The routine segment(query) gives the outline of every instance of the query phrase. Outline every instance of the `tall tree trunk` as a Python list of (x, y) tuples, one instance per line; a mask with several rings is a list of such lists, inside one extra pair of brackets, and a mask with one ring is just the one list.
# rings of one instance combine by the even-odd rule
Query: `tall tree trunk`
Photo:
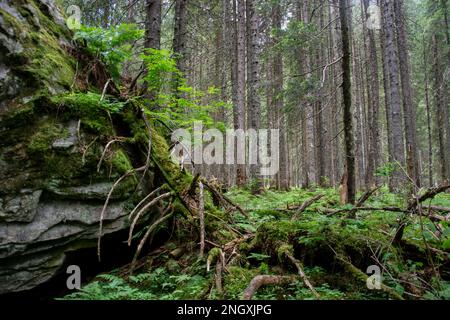
[(161, 0), (146, 0), (146, 13), (145, 36), (145, 41), (144, 46), (147, 48), (160, 49), (161, 43), (161, 17), (162, 5)]
[[(394, 150), (393, 152), (392, 125), (390, 95), (388, 67), (388, 60), (386, 47), (385, 42), (385, 32), (384, 28), (385, 24), (384, 17), (385, 16), (381, 15), (382, 25), (379, 38), (380, 42), (380, 48), (382, 65), (383, 81), (384, 103), (385, 114), (386, 124), (386, 129), (388, 162), (393, 164), (393, 158)], [(390, 191), (393, 192), (392, 178), (388, 176), (388, 182)], [(381, 6), (381, 1), (379, 0), (377, 5)]]
[(403, 0), (396, 0), (394, 3), (394, 11), (396, 19), (398, 51), (399, 57), (400, 70), (403, 98), (403, 112), (407, 158), (407, 162), (408, 174), (418, 189), (420, 186), (420, 176), (418, 156), (416, 120), (416, 108), (413, 104), (409, 59), (407, 44), (407, 38), (404, 13)]
[[(316, 155), (317, 173), (316, 178), (316, 182), (319, 186), (324, 187), (326, 183), (325, 174), (326, 176), (325, 149), (324, 133), (323, 126), (324, 122), (323, 97), (325, 82), (322, 85), (318, 87), (316, 100), (315, 107), (315, 122), (314, 126), (316, 131), (315, 133), (316, 139), (315, 147)], [(322, 65), (325, 60), (327, 55), (325, 49), (323, 42), (316, 48), (316, 54), (315, 61), (317, 65)], [(324, 6), (320, 6), (320, 10), (318, 18), (318, 24), (320, 29), (322, 30), (324, 26), (323, 7)], [(322, 73), (320, 69), (319, 69), (316, 75), (320, 78)], [(315, 7), (317, 4), (315, 2)]]
[(430, 101), (429, 92), (429, 83), (427, 63), (428, 63), (427, 56), (427, 52), (425, 42), (425, 37), (423, 40), (423, 71), (424, 75), (425, 97), (425, 101), (427, 120), (427, 125), (428, 147), (428, 173), (429, 187), (431, 188), (433, 185), (433, 142), (432, 138), (431, 119)]
[[(284, 81), (283, 76), (283, 58), (281, 54), (277, 53), (274, 58), (273, 63), (274, 89), (274, 98), (275, 112), (276, 120), (275, 118), (274, 128), (279, 130), (279, 163), (278, 184), (278, 188), (282, 190), (287, 190), (289, 187), (287, 173), (287, 154), (285, 150), (286, 146), (286, 138), (285, 121), (282, 110), (284, 105), (283, 92)], [(272, 20), (273, 28), (278, 31), (281, 30), (282, 18), (280, 5), (276, 4), (273, 8), (272, 15)], [(277, 44), (280, 40), (278, 34), (273, 41)]]
[[(331, 125), (333, 134), (332, 141), (333, 175), (334, 184), (336, 187), (341, 179), (341, 168), (343, 161), (341, 157), (340, 146), (340, 136), (341, 132), (339, 115), (339, 111), (342, 104), (342, 91), (337, 89), (341, 86), (342, 80), (342, 69), (340, 64), (336, 64), (333, 69), (333, 88), (336, 88), (332, 106), (332, 121)], [(330, 30), (334, 55), (332, 60), (337, 62), (338, 58), (342, 58), (341, 42), (342, 43), (341, 27), (338, 6), (338, 0), (333, 0), (329, 6), (331, 21), (336, 21), (333, 23), (334, 27)]]
[(439, 55), (437, 35), (433, 35), (432, 42), (434, 61), (433, 65), (434, 81), (433, 83), (434, 95), (436, 129), (438, 138), (439, 153), (441, 180), (442, 183), (448, 183), (449, 181), (448, 177), (449, 173), (450, 160), (447, 156), (446, 135), (446, 126), (448, 126), (448, 114), (446, 111), (447, 107), (444, 102), (444, 78), (442, 71), (441, 64), (439, 60)]
[[(254, 5), (254, 0), (247, 0), (247, 24), (248, 28), (247, 32), (248, 38), (248, 57), (247, 61), (248, 65), (248, 93), (247, 97), (248, 115), (248, 123), (247, 128), (256, 130), (257, 133), (260, 128), (261, 116), (261, 107), (259, 95), (260, 81), (259, 43), (259, 17), (256, 12), (256, 9)], [(252, 193), (256, 194), (262, 191), (262, 181), (260, 177), (260, 166), (259, 168), (258, 149), (254, 150), (249, 150), (249, 157), (254, 157), (257, 163), (253, 163), (249, 162), (250, 168), (250, 174)]]
[[(315, 105), (315, 99), (313, 89), (313, 75), (311, 72), (312, 68), (312, 49), (310, 44), (305, 47), (302, 62), (306, 71), (306, 81), (308, 85), (306, 96), (303, 100), (304, 110), (303, 114), (304, 122), (303, 132), (305, 144), (304, 150), (305, 164), (306, 165), (305, 172), (306, 175), (305, 180), (305, 187), (309, 187), (313, 183), (317, 182), (317, 171), (316, 154), (315, 131), (314, 125), (315, 113), (314, 107)], [(312, 3), (307, 0), (303, 1), (302, 14), (302, 20), (305, 25), (310, 25), (309, 16), (309, 8)]]
[(404, 149), (401, 109), (400, 84), (399, 73), (399, 66), (396, 48), (395, 37), (395, 27), (394, 4), (394, 0), (382, 0), (383, 12), (385, 44), (387, 68), (387, 74), (389, 81), (389, 86), (387, 94), (389, 94), (390, 110), (390, 115), (392, 146), (392, 153), (391, 157), (394, 164), (394, 170), (392, 178), (392, 186), (394, 191), (400, 191), (403, 182), (405, 181), (403, 172), (399, 166), (404, 166), (405, 162)]
[(187, 53), (186, 49), (187, 35), (187, 28), (188, 6), (188, 0), (175, 0), (175, 13), (173, 47), (173, 51), (176, 57), (177, 65), (178, 70), (184, 74), (187, 70), (186, 65)]
[(343, 96), (343, 111), (344, 131), (346, 167), (347, 185), (346, 183), (347, 193), (346, 203), (355, 204), (355, 167), (354, 144), (354, 138), (352, 113), (351, 82), (350, 38), (349, 27), (349, 18), (347, 14), (348, 6), (348, 2), (345, 0), (339, 0), (339, 7), (342, 35), (342, 48), (343, 56), (342, 60), (343, 78), (342, 90)]
[[(146, 18), (145, 19), (145, 32), (144, 47), (147, 49), (160, 49), (161, 41), (161, 18), (162, 4), (161, 0), (146, 0), (145, 5)], [(154, 90), (148, 89), (148, 85), (147, 81), (144, 85), (147, 90), (145, 96), (149, 101), (153, 101), (155, 99), (157, 92), (154, 92)]]
[[(378, 182), (375, 176), (375, 171), (379, 165), (380, 150), (379, 143), (380, 139), (379, 128), (379, 108), (380, 102), (379, 87), (378, 64), (378, 58), (374, 30), (369, 28), (367, 30), (368, 41), (369, 57), (370, 76), (368, 80), (370, 91), (370, 99), (369, 103), (370, 115), (368, 125), (369, 123), (369, 151), (366, 176), (367, 189), (373, 188)], [(364, 0), (365, 19), (369, 18), (368, 8), (369, 6), (369, 0)]]
[[(244, 0), (237, 0), (237, 8), (236, 16), (237, 14), (236, 29), (236, 44), (237, 48), (236, 53), (236, 98), (236, 104), (233, 109), (234, 117), (234, 128), (237, 129), (245, 130), (245, 53), (246, 49), (245, 40), (245, 32), (246, 28), (245, 15), (245, 4)], [(236, 166), (236, 183), (239, 187), (245, 185), (246, 181), (246, 168), (245, 164), (238, 164)], [(238, 150), (235, 154), (236, 156), (238, 152), (245, 154), (245, 150)]]

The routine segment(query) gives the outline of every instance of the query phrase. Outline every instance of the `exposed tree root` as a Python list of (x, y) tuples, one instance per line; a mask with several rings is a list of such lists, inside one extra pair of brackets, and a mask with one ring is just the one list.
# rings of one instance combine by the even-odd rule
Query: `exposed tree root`
[(171, 205), (170, 204), (157, 221), (156, 221), (149, 227), (144, 236), (140, 242), (133, 259), (130, 270), (130, 274), (132, 274), (134, 270), (135, 264), (139, 255), (141, 252), (144, 245), (151, 233), (155, 230), (157, 226), (169, 219), (169, 218), (173, 216), (173, 212), (169, 212), (173, 209)]
[(130, 221), (133, 217), (134, 213), (136, 213), (137, 210), (141, 208), (141, 206), (151, 198), (157, 193), (163, 189), (164, 187), (165, 186), (161, 186), (153, 191), (149, 194), (135, 206), (135, 207), (130, 214), (129, 217)]
[(105, 213), (111, 197), (115, 189), (120, 183), (121, 182), (132, 174), (141, 171), (145, 170), (145, 167), (141, 167), (139, 168), (130, 170), (121, 177), (118, 179), (116, 181), (113, 185), (109, 192), (106, 200), (103, 207), (100, 215), (99, 230), (97, 249), (98, 260), (101, 261), (101, 242), (103, 227), (103, 222)]
[(131, 242), (134, 228), (138, 221), (141, 216), (146, 213), (149, 209), (155, 205), (160, 201), (169, 197), (173, 196), (173, 192), (168, 192), (166, 193), (161, 195), (157, 197), (143, 207), (136, 215), (130, 227), (129, 233), (128, 244), (129, 245), (131, 245)]

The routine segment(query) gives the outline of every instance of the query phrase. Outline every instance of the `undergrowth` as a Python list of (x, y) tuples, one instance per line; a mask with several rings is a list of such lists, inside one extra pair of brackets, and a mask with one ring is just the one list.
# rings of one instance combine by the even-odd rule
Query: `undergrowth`
[[(444, 244), (448, 239), (450, 230), (446, 223), (441, 223), (444, 233), (440, 239), (435, 237), (436, 226), (425, 217), (423, 234), (417, 221), (410, 223), (405, 233), (403, 246), (395, 247), (391, 243), (398, 217), (397, 213), (378, 211), (358, 212), (356, 219), (348, 219), (344, 216), (328, 216), (321, 211), (322, 207), (343, 208), (339, 205), (337, 192), (333, 189), (318, 189), (311, 191), (297, 189), (287, 192), (268, 191), (256, 197), (246, 190), (233, 189), (227, 195), (234, 201), (246, 209), (251, 220), (238, 213), (233, 214), (227, 225), (242, 234), (256, 234), (238, 246), (239, 255), (223, 274), (223, 293), (219, 292), (215, 286), (214, 266), (208, 273), (205, 259), (198, 258), (198, 249), (195, 245), (177, 260), (170, 257), (169, 250), (156, 258), (148, 257), (153, 262), (151, 267), (134, 276), (120, 276), (116, 273), (102, 275), (79, 291), (68, 295), (66, 299), (238, 299), (255, 275), (296, 275), (296, 267), (287, 263), (280, 253), (280, 246), (289, 244), (297, 258), (302, 261), (305, 273), (322, 299), (332, 300), (355, 299), (390, 299), (389, 294), (379, 290), (369, 290), (364, 282), (340, 265), (334, 253), (348, 256), (352, 264), (365, 273), (368, 266), (375, 265), (382, 267), (382, 283), (407, 299), (450, 299), (450, 275), (447, 263), (450, 254)], [(316, 298), (300, 279), (284, 286), (266, 286), (258, 290), (253, 299), (307, 300)], [(389, 193), (384, 188), (369, 199), (366, 205), (377, 207), (392, 205), (403, 206), (405, 201), (400, 197)], [(322, 198), (302, 213), (296, 221), (291, 220), (292, 214), (287, 210), (318, 194), (325, 194)], [(449, 194), (442, 194), (432, 201), (432, 205), (448, 206)], [(225, 212), (216, 212), (207, 219), (208, 224), (217, 223), (214, 217), (225, 218)], [(426, 257), (427, 247), (438, 250), (430, 264)], [(433, 273), (432, 266), (440, 270), (439, 276)]]

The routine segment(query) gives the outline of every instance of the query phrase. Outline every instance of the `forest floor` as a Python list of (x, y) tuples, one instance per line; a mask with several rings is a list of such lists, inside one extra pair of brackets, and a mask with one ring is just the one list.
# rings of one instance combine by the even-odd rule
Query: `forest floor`
[[(127, 266), (99, 276), (76, 293), (69, 295), (63, 299), (240, 299), (244, 298), (289, 300), (294, 299), (450, 299), (449, 238), (448, 213), (442, 213), (442, 220), (437, 222), (421, 216), (410, 217), (401, 243), (397, 245), (392, 243), (401, 213), (377, 210), (357, 211), (355, 217), (349, 217), (347, 210), (353, 206), (340, 206), (338, 192), (334, 189), (316, 189), (311, 191), (298, 189), (287, 192), (268, 191), (256, 196), (243, 189), (232, 189), (226, 195), (248, 213), (249, 218), (239, 213), (228, 214), (228, 222), (215, 230), (207, 229), (213, 220), (225, 220), (224, 215), (206, 212), (206, 255), (199, 258), (198, 239), (193, 238), (191, 243), (176, 236), (140, 260), (138, 271), (130, 276), (127, 272)], [(383, 187), (368, 198), (363, 206), (375, 208), (404, 207), (405, 197), (390, 193)], [(450, 194), (441, 193), (432, 200), (425, 202), (422, 206), (450, 207)], [(380, 287), (368, 288), (367, 279), (378, 268), (382, 273)], [(237, 239), (224, 245), (208, 240), (220, 238), (217, 233), (227, 236), (231, 234)], [(302, 211), (301, 204), (311, 199), (315, 199)], [(167, 233), (173, 233), (174, 226), (165, 226)], [(343, 212), (332, 211), (344, 208)]]

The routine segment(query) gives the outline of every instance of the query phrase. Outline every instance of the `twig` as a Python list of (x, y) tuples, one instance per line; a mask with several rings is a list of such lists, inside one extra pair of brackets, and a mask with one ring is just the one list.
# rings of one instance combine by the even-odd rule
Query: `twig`
[(112, 81), (111, 77), (110, 79), (108, 79), (103, 89), (101, 97), (100, 102), (103, 101), (104, 98), (108, 87), (111, 81)]

